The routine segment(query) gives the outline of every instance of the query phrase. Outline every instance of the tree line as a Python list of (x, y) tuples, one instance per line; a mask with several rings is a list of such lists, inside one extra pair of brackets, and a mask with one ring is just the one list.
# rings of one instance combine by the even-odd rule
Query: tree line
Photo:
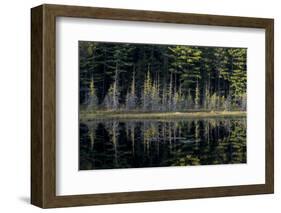
[(246, 110), (246, 98), (247, 76), (246, 72), (247, 68), (246, 61), (247, 50), (243, 48), (202, 47), (175, 45), (137, 44), (96, 42), (80, 41), (79, 46), (80, 96), (80, 105), (89, 111), (102, 110), (152, 111), (187, 111), (196, 110)]

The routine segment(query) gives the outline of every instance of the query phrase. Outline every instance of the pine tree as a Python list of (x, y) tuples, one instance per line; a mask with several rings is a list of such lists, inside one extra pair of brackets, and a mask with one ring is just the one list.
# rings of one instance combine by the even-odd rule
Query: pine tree
[(180, 83), (179, 88), (179, 89), (177, 93), (178, 93), (178, 97), (177, 110), (181, 111), (182, 110), (187, 107), (185, 105), (184, 101), (185, 103), (185, 98), (182, 92), (181, 85)]
[(193, 98), (192, 98), (190, 90), (188, 90), (188, 94), (186, 100), (187, 98), (186, 103), (187, 110), (188, 109), (192, 109), (194, 105)]
[(194, 98), (195, 108), (198, 109), (199, 109), (200, 105), (200, 93), (198, 81), (197, 80), (197, 84), (195, 92), (195, 100)]
[(167, 107), (167, 94), (165, 86), (162, 90), (162, 94), (161, 107), (161, 111), (166, 111)]
[(117, 88), (115, 81), (110, 87), (108, 90), (106, 97), (104, 99), (104, 107), (105, 105), (106, 109), (111, 110), (117, 110), (119, 105), (119, 99), (118, 101), (119, 95), (119, 91), (117, 90), (118, 86)]
[[(99, 67), (98, 62), (100, 58), (101, 54), (97, 51), (101, 48), (96, 43), (92, 42), (79, 41), (79, 73), (80, 95), (80, 103), (82, 103), (88, 105), (89, 103), (89, 95), (88, 90), (89, 86), (91, 83), (91, 79), (94, 78), (96, 84), (99, 80), (99, 75), (97, 75), (96, 71)], [(98, 95), (98, 90), (96, 90), (94, 94)], [(97, 88), (97, 85), (95, 85), (95, 88)]]
[(228, 50), (231, 57), (231, 69), (230, 84), (230, 88), (232, 92), (232, 98), (234, 102), (234, 105), (241, 107), (242, 105), (242, 100), (245, 93), (246, 95), (246, 90), (247, 84), (246, 86), (247, 81), (246, 68), (246, 49), (232, 48)]
[(128, 89), (127, 78), (127, 72), (131, 73), (133, 65), (132, 58), (132, 53), (134, 49), (134, 45), (126, 44), (107, 44), (107, 59), (105, 63), (107, 64), (107, 69), (111, 71), (109, 72), (108, 70), (109, 76), (109, 83), (110, 81), (113, 87), (113, 96), (112, 94), (113, 102), (112, 109), (116, 110), (116, 109), (120, 108), (120, 104), (125, 102), (126, 97), (125, 95), (120, 97), (121, 94), (127, 94), (125, 93)]
[(121, 109), (130, 110), (134, 110), (141, 109), (145, 111), (166, 111), (205, 110), (246, 110), (247, 106), (247, 67), (246, 63), (247, 49), (241, 48), (202, 47), (171, 45), (160, 45), (129, 44), (94, 42), (79, 42), (80, 100), (80, 104), (84, 106), (80, 109), (94, 110), (98, 109), (117, 110)]
[(96, 110), (96, 109), (98, 105), (98, 99), (96, 95), (96, 92), (94, 84), (94, 80), (92, 77), (90, 82), (89, 89), (89, 95), (87, 108), (89, 111), (93, 111)]
[(150, 74), (149, 66), (148, 65), (148, 70), (147, 74), (145, 78), (144, 87), (143, 91), (142, 98), (143, 109), (144, 111), (151, 110), (152, 98), (152, 86), (153, 88)]
[(206, 110), (210, 109), (210, 96), (209, 89), (206, 85), (204, 99), (204, 104), (203, 102), (204, 106), (205, 111)]
[(176, 91), (173, 96), (172, 105), (172, 110), (175, 111), (178, 109), (179, 109), (180, 97), (179, 92)]
[(225, 111), (230, 111), (231, 109), (231, 95), (229, 94), (227, 98), (225, 100), (223, 107)]
[(137, 99), (135, 87), (135, 70), (133, 73), (132, 82), (130, 87), (130, 91), (127, 93), (126, 100), (126, 108), (129, 110), (136, 109), (137, 103)]
[(199, 62), (200, 62), (202, 50), (201, 52), (200, 48), (195, 47), (183, 46), (176, 46), (172, 48), (171, 47), (169, 48), (174, 55), (174, 61), (172, 64), (173, 69), (180, 73), (180, 78), (184, 92), (188, 92), (191, 88), (196, 88), (196, 84), (199, 78), (200, 79), (201, 79)]
[(116, 76), (113, 84), (112, 91), (112, 109), (116, 110), (118, 108), (119, 104), (119, 95), (118, 80), (118, 72), (116, 69)]
[(228, 61), (227, 50), (226, 48), (214, 48), (214, 65), (215, 73), (216, 85), (216, 89), (218, 97), (219, 100), (222, 95), (225, 95), (222, 86), (222, 85), (226, 83), (224, 82), (229, 80), (229, 72), (227, 68)]
[(212, 109), (212, 111), (216, 111), (218, 108), (218, 99), (219, 99), (216, 93), (213, 93), (213, 94), (210, 99), (210, 109)]
[(247, 95), (245, 92), (242, 96), (241, 106), (241, 110), (246, 111), (247, 107)]
[(152, 100), (151, 107), (152, 111), (156, 111), (160, 110), (160, 102), (161, 100), (159, 92), (159, 87), (157, 82), (155, 80), (154, 82), (151, 89), (152, 89), (151, 94), (151, 102)]
[(168, 93), (167, 97), (168, 95), (168, 110), (171, 110), (172, 109), (173, 97), (172, 99), (173, 95), (173, 86), (172, 71), (170, 75), (170, 80)]
[(221, 96), (219, 100), (219, 104), (218, 109), (222, 109), (225, 110), (225, 104), (226, 100), (224, 96)]

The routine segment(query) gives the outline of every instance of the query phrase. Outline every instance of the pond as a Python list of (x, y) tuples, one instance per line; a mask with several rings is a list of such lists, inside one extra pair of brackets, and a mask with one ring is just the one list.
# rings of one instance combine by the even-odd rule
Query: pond
[(246, 117), (232, 117), (230, 118), (178, 119), (173, 120), (169, 119), (153, 120), (132, 120), (126, 119), (116, 120), (105, 119), (80, 122), (79, 166), (79, 170), (109, 169), (126, 168), (160, 167), (179, 166), (211, 165), (222, 164), (233, 164), (246, 163), (247, 156), (246, 155)]

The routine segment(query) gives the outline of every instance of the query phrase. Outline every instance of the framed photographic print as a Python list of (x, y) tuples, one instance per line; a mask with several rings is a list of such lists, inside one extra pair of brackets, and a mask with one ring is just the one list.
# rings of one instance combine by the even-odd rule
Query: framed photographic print
[(42, 5), (31, 9), (31, 60), (32, 92), (31, 191), (31, 204), (44, 208), (169, 200), (273, 193), (274, 187), (274, 19), (225, 16), (99, 8), (58, 5)]

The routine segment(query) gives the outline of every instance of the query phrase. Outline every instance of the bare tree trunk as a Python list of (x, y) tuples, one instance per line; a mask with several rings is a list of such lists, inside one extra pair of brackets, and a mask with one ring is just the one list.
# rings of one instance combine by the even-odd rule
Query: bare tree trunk
[(118, 101), (117, 98), (118, 98), (117, 95), (117, 89), (118, 73), (118, 65), (116, 62), (115, 73), (114, 81), (113, 92), (113, 108), (116, 109), (118, 104), (117, 101)]

